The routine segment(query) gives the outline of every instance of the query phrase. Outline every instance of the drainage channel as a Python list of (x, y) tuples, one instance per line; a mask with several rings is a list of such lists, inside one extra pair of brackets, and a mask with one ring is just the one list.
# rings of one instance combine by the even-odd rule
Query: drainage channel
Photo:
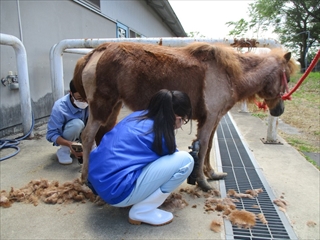
[(220, 180), (220, 185), (221, 197), (226, 197), (228, 189), (233, 189), (240, 193), (244, 193), (249, 189), (257, 189), (262, 188), (263, 192), (253, 199), (245, 198), (239, 198), (240, 202), (236, 203), (237, 209), (243, 209), (256, 214), (263, 213), (268, 223), (264, 224), (257, 219), (255, 226), (249, 229), (245, 229), (234, 226), (226, 219), (224, 223), (225, 225), (226, 239), (256, 240), (259, 239), (298, 239), (292, 228), (287, 218), (283, 212), (278, 210), (278, 207), (273, 204), (273, 200), (276, 199), (272, 190), (265, 179), (252, 154), (246, 145), (229, 113), (221, 119), (214, 138), (215, 143), (216, 157), (219, 171), (227, 172), (228, 176), (224, 180)]

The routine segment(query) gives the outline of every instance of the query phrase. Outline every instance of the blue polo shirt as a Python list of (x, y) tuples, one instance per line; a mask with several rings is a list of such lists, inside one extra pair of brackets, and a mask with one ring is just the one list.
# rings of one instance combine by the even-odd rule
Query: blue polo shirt
[[(105, 134), (99, 146), (90, 153), (89, 162), (88, 180), (91, 184), (99, 196), (106, 202), (110, 204), (117, 204), (126, 198), (131, 192), (134, 187), (136, 181), (145, 166), (161, 157), (151, 148), (154, 140), (154, 134), (152, 130), (153, 126), (153, 119), (138, 120), (136, 117), (141, 115), (146, 112), (140, 111), (131, 114), (118, 123), (112, 130)], [(168, 150), (163, 138), (162, 144), (163, 150), (163, 155), (168, 155)]]
[(85, 124), (88, 117), (89, 112), (88, 110), (88, 106), (86, 109), (82, 109), (75, 107), (72, 103), (70, 98), (70, 94), (68, 94), (63, 97), (57, 100), (54, 104), (47, 126), (47, 131), (46, 138), (49, 142), (53, 142), (53, 145), (59, 146), (56, 142), (57, 138), (62, 135), (64, 128), (65, 124), (71, 120), (76, 119), (81, 119)]

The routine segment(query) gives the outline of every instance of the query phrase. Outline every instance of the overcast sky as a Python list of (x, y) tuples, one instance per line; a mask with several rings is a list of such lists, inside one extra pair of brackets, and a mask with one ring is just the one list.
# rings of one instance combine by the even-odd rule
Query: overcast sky
[[(242, 18), (249, 21), (248, 15), (248, 11), (249, 3), (253, 3), (255, 1), (245, 1), (239, 0), (235, 1), (223, 0), (191, 0), (187, 1), (179, 0), (169, 0), (170, 4), (183, 27), (186, 33), (194, 32), (198, 32), (206, 37), (217, 38), (223, 38), (227, 36), (229, 31), (233, 28), (229, 27), (229, 29), (225, 23), (229, 21), (238, 21)], [(250, 38), (253, 36), (245, 36)], [(267, 37), (273, 37), (271, 36), (264, 36)]]

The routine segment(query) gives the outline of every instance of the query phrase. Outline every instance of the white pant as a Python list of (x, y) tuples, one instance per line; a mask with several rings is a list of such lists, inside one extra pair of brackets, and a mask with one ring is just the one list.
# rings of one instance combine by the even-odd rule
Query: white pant
[(160, 188), (163, 193), (169, 193), (176, 189), (180, 185), (182, 184), (191, 173), (194, 165), (194, 161), (191, 155), (187, 152), (183, 151), (180, 151), (173, 154), (164, 156), (146, 166), (137, 180), (134, 188), (130, 195), (120, 203), (112, 205), (118, 207), (123, 207), (132, 205), (140, 202), (145, 199), (153, 193), (159, 188)]

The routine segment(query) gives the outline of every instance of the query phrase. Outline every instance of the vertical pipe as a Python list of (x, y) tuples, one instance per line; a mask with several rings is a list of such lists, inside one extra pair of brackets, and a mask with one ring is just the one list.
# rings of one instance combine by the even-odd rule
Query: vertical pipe
[(17, 0), (17, 9), (18, 15), (19, 27), (20, 39), (22, 43), (23, 41), (23, 33), (22, 29), (21, 16), (20, 8), (20, 4), (19, 0)]
[(242, 101), (241, 104), (241, 108), (240, 112), (244, 113), (248, 113), (249, 112), (247, 106), (247, 101), (245, 100), (246, 101)]
[[(31, 102), (29, 82), (28, 71), (27, 56), (25, 48), (21, 41), (17, 38), (11, 35), (4, 34), (0, 33), (0, 44), (12, 46), (14, 48), (16, 56), (18, 76), (19, 82), (19, 89), (21, 105), (22, 123), (24, 136), (28, 133), (32, 126), (32, 113)], [(33, 137), (33, 132), (31, 132), (29, 136)]]
[(278, 117), (271, 116), (269, 113), (268, 121), (267, 136), (267, 140), (266, 138), (267, 143), (276, 143), (277, 141), (277, 129), (278, 121)]

